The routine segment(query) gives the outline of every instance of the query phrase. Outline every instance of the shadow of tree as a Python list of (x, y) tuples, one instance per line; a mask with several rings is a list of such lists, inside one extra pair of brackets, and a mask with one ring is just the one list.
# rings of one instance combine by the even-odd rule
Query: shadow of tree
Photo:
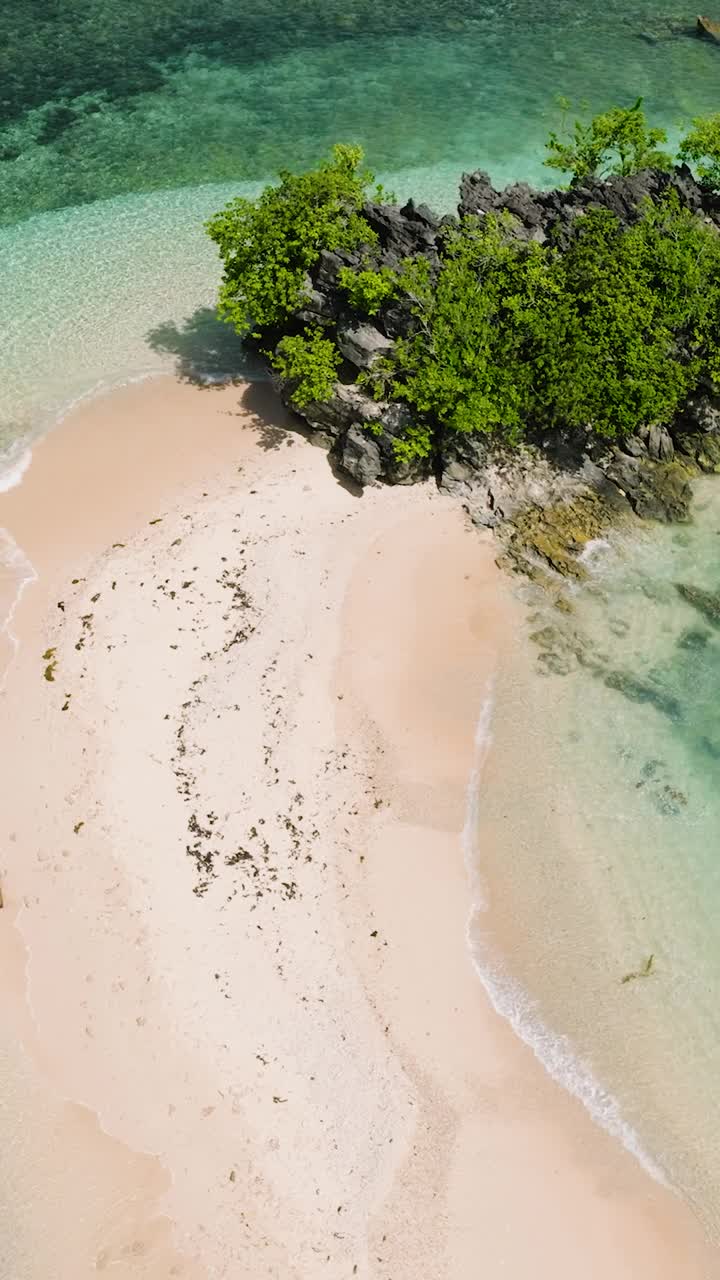
[(255, 433), (260, 448), (265, 452), (277, 451), (283, 446), (290, 447), (298, 435), (307, 438), (307, 433), (301, 420), (285, 407), (279, 397), (276, 389), (269, 380), (264, 381), (248, 382), (239, 401), (245, 418), (245, 425)]
[(361, 498), (364, 490), (339, 467), (327, 442), (309, 428), (305, 422), (282, 403), (275, 386), (271, 380), (250, 382), (246, 385), (240, 399), (240, 403), (245, 419), (245, 425), (255, 433), (260, 448), (268, 452), (292, 446), (300, 437), (312, 446), (321, 449), (337, 483), (354, 497)]
[(198, 386), (209, 387), (240, 379), (250, 381), (267, 378), (267, 369), (261, 357), (246, 348), (231, 326), (220, 321), (212, 307), (200, 308), (179, 325), (172, 321), (167, 321), (152, 329), (145, 338), (153, 351), (176, 356), (177, 376)]

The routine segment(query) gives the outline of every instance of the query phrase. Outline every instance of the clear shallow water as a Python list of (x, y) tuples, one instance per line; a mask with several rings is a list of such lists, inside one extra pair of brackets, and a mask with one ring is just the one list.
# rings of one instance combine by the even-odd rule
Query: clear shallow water
[[(720, 50), (669, 28), (694, 22), (691, 12), (640, 0), (591, 7), (553, 0), (539, 11), (526, 0), (477, 6), (465, 0), (301, 3), (182, 0), (79, 0), (39, 12), (35, 4), (0, 2), (3, 36), (0, 65), (0, 443), (5, 481), (20, 479), (26, 443), (82, 395), (177, 364), (186, 372), (251, 372), (232, 334), (211, 318), (218, 268), (201, 222), (233, 194), (252, 191), (283, 165), (310, 165), (338, 138), (363, 142), (374, 170), (402, 197), (413, 194), (442, 209), (452, 207), (461, 170), (486, 166), (498, 183), (520, 178), (544, 182), (541, 142), (558, 120), (553, 97), (559, 92), (598, 109), (643, 95), (648, 113), (674, 131), (690, 115), (717, 109)], [(675, 576), (719, 589), (716, 518), (720, 497), (709, 483), (706, 504), (692, 529), (655, 532), (642, 547), (614, 548), (594, 563), (594, 581), (574, 601), (584, 627), (619, 668), (657, 679), (659, 699), (639, 704), (582, 671), (540, 679), (528, 671), (525, 640), (496, 692), (495, 742), (482, 783), (480, 872), (493, 908), (474, 927), (513, 959), (504, 1005), (550, 1066), (632, 1145), (636, 1140), (717, 1226), (720, 1120), (713, 1082), (718, 1077), (717, 914), (720, 904), (720, 819), (716, 755), (720, 636), (701, 624), (673, 587)], [(17, 547), (6, 547), (0, 574), (0, 616), (6, 615), (31, 572)], [(650, 977), (620, 981), (654, 954)], [(693, 630), (709, 633), (705, 643), (686, 638)]]
[[(606, 662), (611, 684), (580, 666), (565, 675), (539, 675), (526, 637), (498, 690), (493, 749), (482, 781), (476, 866), (490, 911), (477, 913), (472, 928), (475, 950), (484, 965), (498, 944), (504, 956), (504, 974), (495, 973), (499, 998), (541, 1056), (606, 1124), (686, 1193), (715, 1234), (720, 1234), (720, 941), (720, 629), (678, 596), (678, 581), (720, 592), (720, 507), (715, 480), (702, 481), (693, 525), (653, 531), (644, 539), (599, 548), (593, 560), (592, 582), (574, 593), (571, 621), (541, 609), (529, 627), (578, 625)], [(638, 975), (653, 955), (649, 976)]]
[(42, 21), (30, 0), (4, 1), (4, 45), (0, 64), (0, 217), (9, 222), (31, 213), (116, 194), (219, 181), (259, 181), (287, 162), (307, 166), (336, 139), (362, 141), (374, 166), (388, 171), (450, 163), (456, 167), (487, 165), (498, 179), (542, 175), (538, 156), (549, 127), (557, 122), (556, 93), (599, 107), (644, 95), (649, 112), (669, 126), (717, 106), (718, 49), (681, 31), (691, 31), (695, 15), (674, 0), (667, 7), (652, 0), (611, 0), (601, 6), (554, 0), (540, 8), (529, 0), (484, 1), (437, 0), (421, 5), (399, 0), (378, 7), (367, 0), (306, 0), (301, 4), (222, 2), (212, 6), (200, 0), (133, 1), (121, 7), (109, 0), (81, 0), (49, 10)]

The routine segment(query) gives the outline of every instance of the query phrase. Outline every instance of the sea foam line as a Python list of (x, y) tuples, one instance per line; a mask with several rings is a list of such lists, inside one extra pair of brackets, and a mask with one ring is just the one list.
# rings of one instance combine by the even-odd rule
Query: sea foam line
[(4, 693), (10, 670), (18, 654), (20, 642), (12, 627), (15, 615), (26, 588), (32, 583), (38, 580), (39, 575), (30, 559), (6, 529), (0, 527), (0, 567), (8, 567), (17, 577), (16, 589), (7, 613), (0, 626), (0, 636), (7, 636), (11, 647), (11, 655), (5, 667), (0, 682), (0, 694)]
[(482, 913), (488, 910), (480, 868), (480, 852), (477, 836), (481, 807), (481, 780), (483, 768), (492, 742), (492, 723), (494, 711), (494, 689), (492, 681), (486, 691), (476, 729), (474, 762), (466, 793), (466, 819), (462, 834), (463, 850), (472, 896), (472, 904), (467, 926), (467, 941), (474, 966), (495, 1011), (509, 1023), (515, 1033), (531, 1050), (553, 1080), (582, 1103), (594, 1121), (625, 1147), (657, 1182), (664, 1186), (671, 1186), (662, 1168), (644, 1149), (636, 1132), (623, 1118), (618, 1100), (602, 1086), (574, 1049), (568, 1037), (554, 1032), (543, 1022), (536, 999), (506, 972), (499, 958), (493, 954), (482, 928)]
[(32, 450), (28, 447), (24, 447), (18, 456), (6, 455), (0, 459), (0, 493), (6, 492), (20, 484), (24, 475), (28, 468), (32, 459)]

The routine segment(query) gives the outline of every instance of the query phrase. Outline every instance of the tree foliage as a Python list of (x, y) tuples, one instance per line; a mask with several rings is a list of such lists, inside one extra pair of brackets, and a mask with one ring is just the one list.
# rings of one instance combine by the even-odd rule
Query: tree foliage
[[(300, 332), (307, 276), (323, 248), (356, 248), (355, 266), (342, 266), (337, 277), (350, 309), (388, 325), (384, 304), (392, 299), (403, 322), (388, 355), (378, 358), (358, 381), (379, 399), (405, 403), (411, 411), (411, 425), (392, 443), (400, 461), (431, 455), (439, 434), (451, 431), (492, 435), (510, 444), (550, 427), (617, 440), (649, 425), (669, 423), (704, 375), (720, 381), (720, 238), (716, 227), (681, 205), (675, 193), (645, 205), (636, 220), (624, 226), (608, 208), (588, 207), (558, 239), (543, 244), (519, 238), (508, 214), (445, 223), (434, 255), (414, 257), (388, 269), (373, 241), (360, 209), (369, 177), (361, 172), (358, 150), (337, 147), (332, 160), (307, 175), (288, 175), (254, 201), (236, 201), (209, 223), (226, 265), (219, 309), (243, 332), (252, 324), (277, 345), (272, 359), (298, 407), (330, 398), (343, 363), (332, 319)], [(575, 136), (574, 178), (617, 164), (624, 173), (656, 157), (660, 131), (648, 129), (638, 101), (632, 109), (609, 112)], [(695, 123), (684, 145), (686, 156), (708, 166), (720, 163), (720, 116)]]
[(395, 273), (385, 266), (379, 270), (367, 269), (356, 271), (348, 267), (341, 267), (338, 273), (338, 283), (346, 293), (351, 306), (362, 313), (371, 316), (377, 314), (384, 303), (393, 297), (397, 290), (397, 278)]
[(299, 306), (308, 269), (313, 266), (323, 249), (351, 249), (374, 240), (374, 235), (359, 211), (372, 176), (361, 169), (362, 152), (359, 147), (336, 145), (332, 159), (315, 170), (298, 175), (282, 171), (279, 186), (267, 187), (255, 201), (238, 197), (207, 222), (208, 233), (217, 244), (225, 266), (219, 300), (219, 313), (241, 333), (277, 328)]
[(715, 190), (720, 190), (720, 112), (709, 117), (693, 119), (690, 129), (681, 142), (678, 153), (679, 158), (693, 166), (699, 180)]
[(407, 264), (399, 276), (412, 299), (419, 329), (411, 338), (397, 341), (393, 354), (368, 376), (379, 396), (405, 400), (421, 419), (441, 428), (495, 434), (512, 444), (533, 428), (555, 426), (619, 439), (647, 423), (668, 423), (704, 371), (720, 370), (720, 236), (672, 199), (659, 207), (649, 203), (638, 223), (624, 230), (610, 211), (595, 208), (578, 219), (575, 235), (564, 249), (516, 240), (509, 226), (488, 215), (481, 223), (471, 218), (449, 234), (440, 273), (433, 279), (426, 259)]
[(570, 174), (570, 185), (575, 186), (587, 179), (604, 178), (612, 174), (630, 175), (644, 168), (669, 169), (674, 161), (672, 155), (658, 148), (668, 140), (664, 129), (649, 127), (639, 98), (631, 108), (616, 107), (595, 116), (588, 122), (576, 119), (570, 129), (566, 118), (571, 104), (565, 99), (559, 99), (564, 114), (560, 134), (551, 131), (546, 147), (546, 165)]
[(272, 358), (273, 365), (283, 378), (291, 383), (293, 403), (300, 409), (312, 402), (323, 402), (328, 400), (332, 393), (341, 356), (333, 342), (325, 337), (320, 328), (306, 328), (304, 334), (286, 336), (280, 341)]
[(461, 431), (500, 432), (512, 440), (522, 433), (533, 380), (536, 345), (554, 289), (549, 257), (537, 243), (519, 247), (508, 226), (490, 215), (482, 222), (470, 218), (447, 235), (442, 267), (434, 279), (427, 259), (407, 262), (398, 277), (411, 299), (419, 328), (411, 338), (398, 340), (393, 353), (372, 377), (378, 393), (404, 400), (420, 414), (445, 427)]

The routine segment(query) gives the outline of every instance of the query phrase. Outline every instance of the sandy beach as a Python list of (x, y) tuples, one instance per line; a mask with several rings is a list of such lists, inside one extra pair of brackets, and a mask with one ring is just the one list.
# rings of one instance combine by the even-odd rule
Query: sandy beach
[(496, 565), (493, 541), (472, 530), (458, 504), (429, 486), (353, 492), (333, 475), (324, 452), (294, 432), (270, 389), (257, 384), (202, 389), (161, 376), (84, 404), (38, 446), (22, 484), (0, 496), (0, 524), (14, 541), (27, 580), (0, 648), (2, 771), (0, 1116), (1, 1280), (88, 1280), (95, 1275), (184, 1280), (346, 1280), (716, 1280), (720, 1262), (688, 1207), (657, 1183), (558, 1086), (492, 1009), (472, 965), (465, 935), (471, 906), (461, 840), (479, 713), (521, 610)]

